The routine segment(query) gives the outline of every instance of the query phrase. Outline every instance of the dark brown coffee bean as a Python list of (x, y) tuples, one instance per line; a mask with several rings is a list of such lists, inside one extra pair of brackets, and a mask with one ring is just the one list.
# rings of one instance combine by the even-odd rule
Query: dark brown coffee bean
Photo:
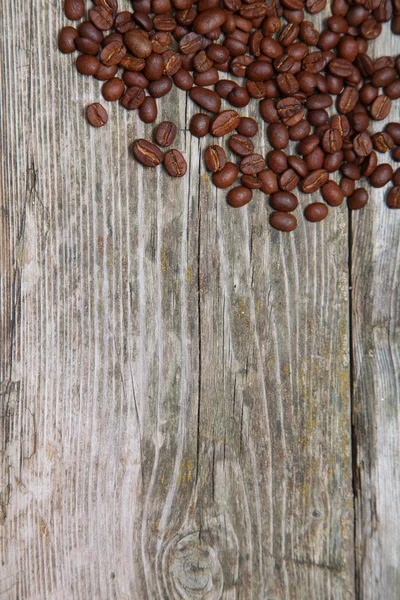
[(297, 208), (298, 204), (298, 200), (296, 196), (290, 192), (284, 191), (279, 191), (272, 194), (269, 201), (270, 205), (274, 210), (284, 212), (292, 212)]
[(231, 91), (228, 95), (227, 99), (232, 105), (236, 107), (241, 108), (247, 105), (250, 101), (250, 97), (246, 89), (240, 86), (236, 85)]
[(291, 97), (287, 97), (282, 99), (277, 102), (276, 107), (278, 114), (283, 123), (288, 126), (293, 126), (299, 122), (303, 118), (304, 110), (300, 102), (295, 98)]
[(276, 174), (272, 170), (268, 169), (265, 169), (258, 173), (257, 177), (261, 185), (261, 189), (264, 193), (269, 194), (276, 192), (279, 188)]
[(221, 137), (227, 134), (236, 129), (240, 122), (240, 118), (237, 112), (233, 110), (227, 110), (220, 113), (214, 120), (211, 125), (211, 134), (217, 137)]
[(355, 181), (360, 179), (361, 177), (361, 172), (359, 167), (354, 164), (345, 163), (344, 165), (343, 163), (340, 169), (344, 176)]
[(399, 209), (400, 207), (400, 186), (396, 185), (390, 189), (387, 195), (387, 206), (392, 209)]
[(84, 14), (84, 10), (85, 8), (84, 4), (84, 0), (64, 0), (64, 11), (67, 18), (71, 20), (78, 20), (82, 18)]
[(88, 38), (78, 37), (75, 42), (76, 49), (77, 49), (84, 54), (96, 56), (98, 53), (100, 47), (98, 43)]
[(98, 44), (101, 44), (104, 38), (103, 32), (99, 30), (89, 21), (84, 21), (79, 24), (78, 29), (79, 36), (90, 39)]
[(153, 26), (156, 31), (165, 32), (171, 32), (175, 29), (177, 24), (175, 18), (170, 14), (158, 14), (153, 19)]
[(268, 138), (272, 146), (277, 149), (281, 149), (286, 148), (289, 142), (289, 135), (287, 127), (282, 123), (273, 123), (268, 125), (267, 132)]
[(364, 132), (360, 133), (354, 137), (353, 142), (353, 149), (355, 153), (359, 156), (363, 158), (369, 155), (373, 148), (372, 141), (370, 136), (368, 132), (364, 131)]
[(327, 1), (328, 0), (306, 0), (306, 7), (307, 11), (311, 14), (316, 14), (322, 11), (326, 7)]
[(172, 87), (172, 79), (164, 75), (159, 80), (150, 82), (148, 88), (149, 93), (155, 98), (159, 98), (168, 94)]
[(238, 125), (236, 129), (238, 133), (247, 137), (252, 137), (256, 135), (258, 131), (258, 125), (256, 121), (252, 118), (248, 117), (241, 117)]
[(300, 141), (299, 146), (299, 152), (304, 156), (306, 156), (316, 149), (315, 148), (319, 145), (320, 141), (317, 135), (310, 135)]
[(347, 199), (347, 205), (350, 210), (357, 210), (363, 208), (367, 204), (368, 200), (368, 192), (363, 188), (357, 188)]
[(112, 13), (108, 9), (103, 6), (98, 6), (98, 7), (91, 9), (88, 14), (90, 19), (96, 28), (102, 31), (110, 30), (114, 23), (114, 17)]
[(387, 132), (391, 137), (396, 145), (400, 145), (400, 123), (399, 123), (391, 122), (393, 123), (388, 123), (385, 128), (385, 132)]
[(192, 117), (190, 125), (190, 130), (192, 134), (196, 137), (204, 137), (209, 131), (211, 120), (209, 116), (205, 114), (201, 113), (197, 113)]
[(295, 216), (289, 213), (278, 211), (274, 211), (270, 216), (269, 221), (271, 226), (275, 229), (280, 231), (289, 232), (294, 230), (297, 226), (297, 220)]
[(374, 87), (378, 88), (380, 87), (384, 87), (390, 84), (396, 80), (397, 74), (395, 69), (391, 67), (385, 67), (374, 72), (371, 79), (371, 83)]
[(221, 104), (221, 100), (219, 96), (214, 91), (203, 88), (197, 87), (193, 87), (189, 92), (190, 98), (197, 104), (202, 108), (210, 112), (217, 113), (220, 111)]
[(124, 92), (125, 88), (125, 84), (121, 79), (117, 78), (112, 78), (104, 83), (102, 87), (102, 94), (105, 100), (110, 101), (114, 101), (119, 100)]
[(234, 182), (238, 175), (239, 171), (237, 166), (231, 162), (227, 162), (223, 168), (217, 172), (213, 173), (212, 180), (215, 186), (221, 188), (226, 188), (231, 186)]
[(97, 103), (93, 103), (87, 107), (86, 112), (87, 119), (90, 124), (94, 127), (98, 128), (103, 126), (107, 123), (108, 119), (108, 115), (106, 110), (101, 104)]
[(391, 158), (396, 162), (400, 162), (400, 146), (399, 146), (395, 148), (394, 148), (391, 153)]
[(288, 168), (287, 155), (281, 150), (271, 150), (267, 155), (267, 162), (268, 166), (273, 172), (277, 174), (281, 173)]
[(176, 149), (171, 149), (165, 153), (164, 158), (164, 166), (169, 175), (173, 177), (183, 177), (187, 170), (187, 165), (186, 161), (180, 151)]
[(80, 55), (76, 61), (76, 67), (79, 73), (86, 75), (90, 75), (95, 76), (99, 68), (100, 64), (97, 58), (93, 56), (85, 55)]
[(146, 89), (148, 87), (149, 83), (148, 79), (140, 72), (136, 72), (126, 71), (123, 76), (123, 80), (125, 84), (129, 87), (136, 86)]
[(220, 97), (221, 98), (225, 99), (229, 96), (228, 95), (237, 84), (231, 80), (223, 79), (222, 79), (218, 81), (218, 82), (215, 86), (215, 91)]
[(158, 145), (164, 147), (170, 146), (174, 141), (176, 137), (177, 133), (177, 128), (175, 124), (169, 121), (165, 121), (160, 123), (157, 128), (155, 132), (155, 140)]
[(325, 156), (324, 151), (318, 146), (309, 154), (304, 159), (306, 164), (309, 171), (316, 171), (322, 168)]
[(349, 121), (347, 117), (343, 115), (334, 115), (331, 120), (330, 123), (330, 127), (333, 129), (337, 129), (339, 132), (342, 138), (344, 138), (348, 136), (350, 132), (350, 126)]
[(392, 179), (392, 183), (397, 186), (399, 186), (400, 184), (400, 168), (398, 168), (393, 174)]
[(116, 41), (108, 44), (104, 47), (100, 54), (100, 59), (103, 64), (107, 66), (118, 65), (126, 53), (126, 49), (125, 45), (121, 42)]
[(224, 149), (218, 145), (210, 145), (205, 151), (204, 157), (207, 169), (214, 173), (221, 171), (225, 167), (226, 163), (226, 155)]
[(141, 29), (135, 29), (127, 32), (124, 36), (124, 42), (126, 46), (129, 50), (135, 57), (144, 59), (148, 57), (152, 52), (152, 45), (150, 41), (144, 34)]
[(303, 160), (299, 157), (294, 155), (290, 155), (287, 160), (290, 167), (301, 177), (305, 177), (308, 173), (308, 169), (307, 165), (304, 160)]
[(337, 107), (338, 111), (343, 114), (347, 114), (353, 110), (358, 100), (359, 96), (358, 91), (354, 88), (349, 86), (344, 88), (339, 97), (338, 96)]
[(150, 96), (147, 96), (139, 108), (139, 118), (145, 123), (152, 123), (157, 120), (158, 111), (156, 102), (154, 98)]
[(225, 23), (226, 19), (226, 13), (222, 9), (216, 8), (212, 8), (203, 12), (196, 17), (192, 25), (195, 32), (199, 34), (206, 34), (221, 26)]
[(133, 150), (134, 155), (136, 158), (142, 165), (153, 168), (163, 162), (164, 156), (161, 150), (156, 146), (147, 140), (143, 139), (139, 139), (134, 143)]
[(272, 98), (269, 98), (261, 101), (259, 106), (260, 110), (260, 114), (263, 120), (268, 123), (274, 123), (279, 121), (279, 116), (276, 109), (275, 102)]
[(259, 180), (257, 175), (242, 175), (241, 180), (241, 184), (248, 188), (252, 190), (255, 189), (261, 189), (262, 185), (260, 180)]
[(320, 202), (315, 202), (308, 205), (304, 210), (304, 214), (307, 220), (311, 222), (319, 222), (325, 219), (328, 214), (328, 207), (324, 204)]
[(378, 163), (378, 158), (376, 152), (372, 151), (365, 159), (362, 164), (362, 173), (364, 177), (368, 177), (372, 174), (376, 167)]
[(328, 153), (334, 153), (340, 151), (342, 147), (342, 137), (337, 129), (328, 129), (324, 134), (322, 138), (322, 146), (324, 151)]
[(319, 32), (311, 22), (307, 21), (303, 21), (300, 25), (299, 30), (299, 36), (303, 42), (310, 46), (315, 46), (318, 42), (319, 36)]
[(177, 87), (185, 91), (189, 91), (193, 86), (194, 81), (192, 76), (189, 72), (182, 68), (181, 67), (173, 77), (174, 82)]
[(95, 78), (101, 81), (106, 81), (113, 78), (117, 74), (118, 70), (118, 66), (116, 65), (109, 67), (106, 66), (101, 63), (100, 62), (97, 71), (95, 75)]
[(126, 54), (119, 64), (119, 67), (121, 67), (127, 71), (138, 72), (144, 69), (145, 64), (145, 60), (141, 58), (136, 57), (129, 54)]
[(392, 99), (396, 99), (400, 98), (400, 79), (396, 79), (396, 80), (384, 88), (384, 92), (388, 98)]
[(70, 54), (76, 50), (76, 42), (79, 35), (77, 31), (74, 27), (67, 26), (62, 29), (59, 33), (58, 40), (58, 47), (60, 51), (66, 54)]
[(251, 201), (252, 197), (252, 190), (244, 186), (238, 186), (233, 188), (228, 192), (227, 196), (227, 200), (230, 205), (235, 208), (241, 207), (245, 205)]
[(250, 138), (239, 134), (235, 134), (230, 137), (229, 142), (229, 146), (232, 151), (239, 156), (243, 157), (251, 155), (254, 151), (254, 145)]
[(391, 165), (387, 163), (384, 163), (377, 166), (369, 178), (369, 182), (373, 187), (378, 188), (385, 186), (391, 179), (393, 174), (393, 169)]
[(183, 37), (179, 42), (179, 50), (183, 55), (187, 55), (198, 52), (202, 49), (203, 40), (202, 36), (194, 32), (190, 32)]
[(102, 6), (109, 10), (109, 11), (113, 13), (117, 12), (118, 8), (118, 4), (117, 0), (94, 0), (93, 3), (97, 6)]
[(121, 103), (123, 107), (129, 110), (134, 110), (140, 107), (143, 102), (145, 98), (145, 94), (144, 89), (138, 86), (133, 86), (128, 88), (122, 97)]
[(340, 182), (340, 186), (343, 192), (344, 196), (349, 196), (354, 192), (355, 186), (355, 181), (351, 179), (344, 177), (343, 177)]
[(289, 135), (289, 139), (293, 141), (299, 141), (303, 139), (309, 135), (311, 128), (309, 123), (305, 119), (301, 119), (295, 126), (289, 127), (288, 131)]
[(143, 72), (144, 76), (150, 81), (156, 81), (160, 80), (163, 75), (164, 69), (164, 57), (154, 52), (148, 56), (145, 61), (145, 66)]
[(322, 196), (327, 203), (331, 206), (338, 206), (343, 203), (344, 198), (344, 194), (342, 188), (334, 181), (329, 181), (322, 186), (321, 191)]
[(385, 95), (379, 95), (373, 102), (370, 108), (370, 115), (372, 119), (377, 120), (381, 120), (385, 119), (388, 115), (391, 109), (392, 104), (390, 99)]
[(279, 187), (282, 191), (291, 192), (299, 184), (300, 178), (296, 171), (291, 168), (289, 168), (279, 175)]
[(245, 174), (255, 174), (260, 173), (264, 168), (265, 170), (266, 163), (263, 157), (259, 154), (250, 154), (242, 159), (240, 163), (240, 170)]
[(308, 174), (303, 180), (301, 188), (303, 192), (308, 193), (313, 193), (324, 185), (329, 179), (329, 175), (327, 171), (323, 169), (318, 169)]
[(330, 173), (337, 171), (340, 167), (343, 161), (343, 153), (344, 152), (340, 151), (335, 153), (325, 155), (322, 167)]
[(394, 146), (394, 142), (390, 135), (386, 132), (381, 132), (373, 135), (371, 139), (372, 139), (372, 143), (375, 150), (379, 152), (384, 153), (390, 151)]

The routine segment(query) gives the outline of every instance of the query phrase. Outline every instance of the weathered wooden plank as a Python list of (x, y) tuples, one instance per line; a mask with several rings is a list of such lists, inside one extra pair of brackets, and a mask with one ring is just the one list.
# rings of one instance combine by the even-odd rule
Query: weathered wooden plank
[[(358, 587), (361, 598), (377, 600), (393, 600), (400, 597), (400, 521), (399, 430), (399, 374), (400, 370), (399, 351), (400, 335), (399, 331), (400, 239), (400, 213), (386, 208), (385, 189), (370, 190), (370, 201), (365, 210), (352, 215), (352, 270), (353, 392), (353, 418), (355, 453), (356, 558)], [(386, 31), (371, 48), (373, 57), (398, 54), (398, 38), (389, 34), (389, 27), (385, 23)], [(375, 130), (380, 132), (387, 121), (400, 121), (400, 111), (397, 101), (388, 119), (375, 124)], [(387, 162), (389, 156), (381, 155), (380, 162)]]
[[(73, 58), (58, 55), (54, 35), (64, 22), (59, 6), (9, 0), (1, 13), (1, 76), (3, 228), (2, 253), (2, 318), (5, 328), (4, 389), (7, 410), (3, 419), (2, 560), (7, 575), (1, 578), (0, 593), (7, 598), (226, 598), (350, 598), (354, 597), (351, 475), (347, 281), (347, 210), (338, 208), (322, 226), (301, 223), (296, 233), (285, 237), (267, 228), (268, 209), (262, 197), (240, 212), (230, 209), (204, 173), (199, 159), (207, 141), (194, 141), (184, 127), (194, 109), (181, 93), (160, 104), (160, 118), (174, 118), (182, 125), (177, 142), (189, 160), (190, 176), (175, 182), (160, 171), (144, 173), (127, 151), (133, 140), (152, 131), (117, 106), (110, 106), (110, 123), (101, 131), (92, 130), (83, 119), (83, 105), (99, 98), (100, 84), (78, 76), (71, 66)], [(257, 142), (267, 151), (262, 131)]]

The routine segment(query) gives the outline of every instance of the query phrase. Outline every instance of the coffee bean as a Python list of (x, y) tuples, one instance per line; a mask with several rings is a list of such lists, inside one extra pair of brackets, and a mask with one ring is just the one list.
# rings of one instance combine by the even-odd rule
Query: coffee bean
[(392, 179), (392, 183), (397, 186), (400, 185), (400, 168), (398, 168), (393, 174)]
[(276, 109), (275, 102), (271, 97), (262, 101), (259, 106), (261, 116), (264, 121), (270, 124), (274, 123), (279, 121), (279, 116)]
[(400, 207), (400, 186), (396, 185), (390, 189), (387, 195), (387, 204), (389, 208), (394, 209), (399, 209)]
[(367, 204), (368, 200), (368, 192), (363, 188), (357, 188), (347, 199), (347, 205), (350, 210), (357, 210), (363, 208)]
[(388, 116), (391, 109), (391, 100), (385, 95), (379, 95), (373, 102), (370, 108), (370, 115), (372, 119), (377, 120), (383, 120)]
[(279, 177), (279, 186), (282, 191), (291, 192), (298, 184), (300, 180), (299, 176), (294, 169), (290, 168), (281, 173)]
[(274, 211), (270, 216), (269, 221), (271, 226), (275, 229), (280, 231), (289, 232), (294, 230), (297, 226), (297, 220), (295, 216), (289, 213), (278, 211)]
[(288, 126), (292, 126), (298, 123), (302, 119), (304, 114), (304, 110), (299, 101), (295, 98), (286, 97), (282, 99), (277, 102), (276, 108), (279, 116), (283, 123)]
[(349, 196), (354, 192), (355, 186), (355, 181), (351, 179), (344, 177), (343, 177), (340, 182), (340, 186), (343, 192), (344, 196)]
[(391, 137), (396, 145), (400, 145), (400, 123), (396, 123), (392, 122), (393, 123), (388, 123), (385, 128), (385, 132), (387, 132)]
[(238, 186), (233, 188), (229, 191), (227, 196), (227, 200), (230, 205), (235, 208), (241, 207), (245, 205), (251, 201), (252, 197), (252, 190), (244, 186)]
[(334, 153), (340, 151), (342, 147), (342, 137), (337, 129), (328, 129), (324, 134), (322, 138), (322, 146), (324, 151), (328, 153)]
[(148, 57), (152, 52), (152, 45), (150, 41), (144, 34), (142, 30), (138, 29), (133, 30), (129, 31), (124, 35), (124, 42), (126, 46), (129, 50), (135, 57), (144, 59)]
[(321, 169), (323, 166), (325, 155), (322, 149), (318, 146), (309, 154), (304, 159), (306, 164), (309, 171), (315, 171)]
[(391, 99), (396, 99), (400, 98), (400, 80), (398, 77), (395, 81), (388, 85), (384, 87), (384, 92), (387, 97)]
[(320, 188), (328, 181), (329, 177), (328, 172), (323, 169), (318, 169), (308, 174), (303, 180), (301, 188), (303, 192), (308, 193), (312, 193)]
[(93, 103), (87, 107), (86, 112), (87, 119), (90, 124), (94, 127), (98, 128), (103, 126), (107, 123), (108, 119), (108, 115), (106, 110), (101, 104), (97, 103)]
[(207, 169), (214, 173), (220, 171), (225, 167), (226, 163), (226, 155), (224, 149), (218, 145), (210, 145), (205, 151), (205, 161)]
[(237, 166), (231, 162), (227, 162), (223, 168), (217, 172), (213, 173), (212, 180), (215, 186), (221, 188), (225, 188), (230, 187), (238, 176), (239, 170)]
[(114, 23), (114, 17), (112, 13), (108, 9), (103, 6), (98, 6), (98, 7), (91, 9), (88, 14), (90, 19), (97, 29), (103, 31), (110, 30)]
[(227, 134), (236, 129), (240, 122), (240, 118), (237, 112), (233, 110), (227, 110), (220, 113), (214, 120), (211, 125), (211, 134), (217, 137), (221, 137)]
[(381, 132), (373, 135), (371, 139), (372, 139), (372, 143), (375, 150), (382, 153), (388, 152), (390, 150), (394, 147), (394, 142), (391, 136), (386, 132)]
[(239, 134), (234, 134), (229, 140), (229, 146), (232, 151), (239, 156), (244, 157), (251, 155), (254, 151), (254, 145), (250, 138)]
[(79, 35), (77, 31), (74, 27), (67, 26), (62, 29), (59, 33), (58, 40), (58, 47), (60, 51), (66, 54), (73, 53), (76, 49), (76, 41)]
[(297, 124), (293, 126), (288, 128), (289, 138), (292, 141), (299, 141), (303, 139), (309, 135), (311, 130), (310, 124), (305, 119), (301, 119)]
[(194, 81), (192, 76), (189, 72), (182, 68), (181, 67), (173, 77), (174, 82), (177, 87), (181, 89), (186, 91), (190, 90), (193, 86), (193, 81)]
[(123, 107), (129, 110), (134, 110), (140, 107), (144, 101), (145, 97), (145, 93), (142, 87), (137, 86), (133, 86), (128, 88), (122, 97), (121, 102)]
[(203, 12), (196, 17), (193, 23), (193, 28), (196, 33), (205, 35), (204, 34), (208, 33), (224, 24), (226, 20), (226, 13), (222, 9), (216, 8), (212, 8)]
[(205, 114), (201, 113), (197, 113), (192, 117), (190, 125), (190, 133), (196, 137), (204, 137), (209, 131), (211, 120), (209, 116)]
[(163, 162), (164, 156), (160, 149), (156, 146), (147, 140), (143, 139), (138, 139), (134, 144), (133, 149), (134, 155), (141, 164), (145, 166), (154, 168)]
[(112, 78), (104, 83), (102, 87), (102, 94), (105, 100), (110, 101), (114, 101), (119, 100), (124, 92), (125, 88), (125, 84), (121, 79), (117, 78)]
[(292, 155), (290, 156), (289, 156), (287, 160), (290, 167), (301, 177), (305, 177), (308, 173), (308, 169), (307, 165), (304, 160), (297, 156)]
[(387, 163), (384, 163), (377, 166), (369, 178), (369, 182), (373, 187), (378, 188), (385, 186), (391, 179), (393, 174), (393, 170), (392, 166)]
[(84, 10), (85, 8), (84, 4), (84, 0), (64, 0), (64, 11), (67, 18), (71, 20), (78, 20), (82, 18), (84, 14)]
[(346, 177), (353, 180), (359, 180), (361, 177), (361, 173), (360, 168), (353, 164), (346, 164), (348, 163), (341, 165), (341, 171), (345, 177)]
[(241, 117), (238, 125), (236, 129), (238, 133), (247, 137), (252, 137), (256, 135), (258, 131), (258, 125), (256, 121), (252, 118), (248, 117)]
[(395, 148), (394, 148), (391, 153), (391, 158), (396, 162), (400, 162), (400, 146), (399, 146)]
[(186, 161), (179, 150), (175, 149), (171, 149), (165, 153), (164, 158), (164, 166), (168, 173), (173, 177), (180, 177), (184, 176), (187, 170), (187, 165)]
[(321, 221), (327, 217), (328, 213), (328, 207), (324, 204), (320, 202), (315, 202), (308, 205), (304, 210), (304, 214), (307, 220), (311, 222), (317, 222)]
[(361, 157), (365, 157), (369, 155), (373, 148), (372, 141), (370, 136), (368, 132), (364, 131), (365, 132), (360, 133), (354, 137), (353, 142), (353, 147), (354, 151), (357, 155)]
[(338, 98), (337, 104), (337, 108), (340, 113), (346, 114), (352, 111), (358, 101), (359, 95), (356, 89), (352, 87), (345, 87)]
[(362, 164), (362, 173), (364, 177), (368, 177), (372, 174), (376, 167), (378, 163), (378, 158), (376, 152), (372, 151), (365, 159)]
[(145, 89), (149, 87), (149, 82), (147, 78), (140, 72), (125, 71), (123, 78), (124, 83), (129, 87), (137, 86)]
[(268, 166), (274, 173), (278, 174), (282, 172), (287, 169), (288, 165), (287, 157), (285, 153), (281, 150), (272, 150), (267, 155), (267, 162)]
[(240, 108), (246, 107), (250, 100), (249, 94), (245, 88), (236, 85), (227, 96), (227, 100), (234, 106)]
[(277, 122), (279, 123), (273, 123), (268, 126), (267, 131), (268, 138), (272, 146), (277, 149), (281, 149), (286, 148), (289, 142), (289, 135), (287, 127), (283, 123)]
[(174, 141), (176, 137), (177, 133), (177, 128), (175, 124), (169, 121), (165, 121), (160, 123), (157, 128), (155, 132), (155, 140), (158, 145), (164, 147), (170, 146)]
[(96, 75), (100, 65), (99, 61), (96, 57), (87, 55), (80, 55), (76, 61), (76, 67), (79, 73), (86, 75)]
[(118, 66), (114, 65), (109, 67), (106, 66), (101, 63), (100, 62), (97, 71), (95, 75), (95, 78), (101, 81), (107, 81), (113, 78), (117, 74), (118, 70)]
[(325, 155), (323, 163), (323, 168), (329, 172), (330, 173), (332, 173), (338, 170), (343, 162), (343, 151), (339, 151), (334, 153)]
[(240, 170), (245, 174), (256, 174), (260, 172), (265, 169), (266, 163), (263, 157), (259, 154), (250, 154), (242, 159), (240, 163)]
[(221, 103), (221, 99), (214, 91), (203, 88), (197, 87), (193, 87), (189, 92), (190, 98), (202, 108), (211, 112), (217, 113), (220, 111)]
[(343, 201), (344, 197), (344, 193), (341, 187), (334, 181), (329, 181), (322, 186), (321, 191), (322, 196), (327, 203), (331, 206), (339, 206)]
[(261, 189), (262, 185), (257, 176), (258, 175), (242, 175), (241, 180), (241, 184), (250, 189)]
[(290, 192), (284, 191), (277, 191), (270, 196), (270, 205), (273, 209), (277, 211), (288, 212), (294, 211), (298, 205), (298, 200), (296, 196)]
[(139, 118), (145, 123), (152, 123), (157, 120), (158, 111), (156, 102), (153, 97), (147, 96), (139, 108)]
[(172, 87), (172, 80), (168, 77), (164, 75), (159, 80), (150, 82), (148, 88), (149, 93), (155, 98), (159, 98), (168, 94)]

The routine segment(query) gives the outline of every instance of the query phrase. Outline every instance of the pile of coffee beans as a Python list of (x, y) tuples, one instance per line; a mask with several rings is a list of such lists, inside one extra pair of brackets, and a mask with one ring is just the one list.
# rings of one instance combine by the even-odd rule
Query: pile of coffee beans
[[(64, 0), (64, 11), (68, 19), (81, 22), (77, 27), (67, 26), (59, 32), (58, 45), (63, 53), (80, 52), (75, 65), (81, 74), (103, 80), (102, 95), (106, 101), (119, 101), (126, 110), (138, 110), (138, 117), (147, 124), (157, 121), (157, 99), (167, 95), (174, 85), (188, 92), (191, 99), (204, 111), (193, 116), (190, 125), (192, 136), (227, 138), (228, 158), (222, 144), (210, 144), (205, 152), (205, 163), (215, 186), (228, 189), (227, 202), (235, 208), (251, 202), (255, 189), (269, 195), (271, 226), (282, 231), (292, 231), (298, 224), (293, 212), (299, 204), (295, 189), (304, 194), (320, 193), (321, 199), (305, 206), (304, 215), (308, 221), (318, 222), (326, 218), (330, 207), (340, 206), (346, 197), (349, 210), (358, 210), (368, 203), (368, 185), (379, 188), (392, 183), (386, 197), (388, 208), (400, 208), (400, 168), (395, 171), (388, 162), (379, 164), (378, 155), (389, 153), (393, 162), (400, 162), (400, 123), (391, 122), (383, 130), (372, 134), (371, 125), (389, 117), (393, 101), (400, 98), (400, 57), (383, 56), (373, 61), (368, 53), (368, 45), (382, 33), (382, 23), (390, 22), (392, 34), (400, 35), (400, 0), (331, 0), (331, 13), (322, 31), (317, 30), (310, 17), (326, 9), (326, 0), (132, 0), (128, 10), (119, 10), (118, 0), (95, 0), (85, 16), (85, 0)], [(139, 138), (133, 145), (134, 156), (144, 166), (155, 167), (162, 163), (172, 177), (182, 177), (187, 171), (186, 161), (178, 149), (160, 150), (173, 144), (177, 131), (176, 125), (167, 121), (156, 127), (154, 142)], [(259, 131), (259, 122), (238, 113), (252, 101), (259, 102), (260, 117), (267, 125), (268, 153), (264, 157), (251, 140)], [(87, 120), (93, 127), (103, 127), (109, 118), (106, 109), (96, 101), (87, 108)], [(288, 151), (291, 142), (298, 144), (294, 154)], [(333, 179), (338, 171), (341, 177), (339, 184)]]

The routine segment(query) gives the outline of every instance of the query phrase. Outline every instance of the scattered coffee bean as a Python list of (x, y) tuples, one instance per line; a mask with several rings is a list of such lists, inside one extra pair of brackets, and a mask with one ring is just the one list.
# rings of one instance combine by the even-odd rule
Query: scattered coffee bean
[(58, 39), (58, 46), (60, 51), (66, 54), (73, 53), (76, 49), (76, 41), (79, 36), (78, 31), (74, 27), (66, 26), (60, 31)]
[(280, 231), (289, 232), (294, 230), (297, 226), (297, 220), (295, 216), (289, 213), (278, 211), (274, 211), (270, 216), (269, 221), (271, 226), (275, 229)]
[(302, 191), (306, 193), (313, 193), (321, 187), (328, 181), (329, 177), (328, 172), (323, 169), (319, 169), (310, 173), (303, 179), (302, 186)]
[(342, 203), (344, 199), (344, 195), (345, 195), (343, 190), (336, 182), (331, 180), (326, 183), (322, 186), (321, 191), (322, 196), (327, 203), (331, 206), (338, 206)]
[(214, 120), (211, 125), (211, 134), (217, 137), (221, 137), (231, 132), (238, 127), (240, 121), (240, 117), (235, 110), (227, 110), (220, 113)]
[(357, 210), (363, 208), (367, 204), (368, 200), (368, 195), (367, 191), (363, 188), (357, 188), (347, 199), (347, 205), (350, 210)]
[(248, 187), (242, 186), (238, 186), (233, 188), (229, 191), (227, 196), (227, 200), (230, 205), (235, 208), (241, 207), (247, 204), (251, 201), (252, 197), (252, 191)]
[(147, 140), (143, 139), (138, 139), (134, 144), (133, 149), (134, 155), (136, 158), (142, 165), (153, 168), (157, 166), (163, 162), (164, 156), (160, 149), (156, 146)]
[(97, 103), (93, 103), (87, 107), (86, 112), (87, 119), (90, 124), (94, 127), (98, 128), (103, 126), (107, 123), (108, 119), (108, 115), (106, 110), (101, 104)]
[(165, 153), (164, 158), (164, 166), (168, 173), (173, 177), (180, 177), (184, 176), (187, 170), (187, 165), (186, 161), (179, 150), (171, 149)]
[(311, 222), (317, 222), (321, 221), (327, 217), (328, 213), (328, 207), (324, 204), (320, 202), (315, 202), (308, 205), (304, 210), (304, 214), (307, 220)]
[(205, 161), (207, 169), (214, 173), (221, 171), (225, 167), (226, 163), (226, 155), (224, 150), (221, 146), (217, 145), (212, 145), (207, 148), (205, 152)]
[(400, 207), (400, 186), (396, 185), (390, 189), (387, 195), (387, 204), (389, 208), (394, 209), (399, 209)]
[(277, 191), (270, 196), (270, 205), (273, 209), (277, 211), (288, 212), (294, 211), (298, 205), (298, 199), (293, 193), (289, 192), (281, 191)]
[(177, 128), (175, 124), (169, 121), (165, 121), (160, 123), (157, 128), (155, 132), (155, 140), (158, 145), (164, 147), (170, 146), (174, 141), (176, 137), (177, 133)]
[(247, 137), (252, 137), (256, 135), (258, 131), (258, 125), (256, 121), (252, 118), (248, 117), (241, 117), (238, 125), (236, 129), (238, 133)]
[(276, 174), (272, 170), (268, 169), (265, 169), (259, 173), (258, 173), (257, 177), (261, 184), (261, 190), (267, 194), (271, 194), (278, 191), (279, 188)]
[(373, 187), (378, 188), (385, 186), (391, 179), (393, 174), (393, 170), (392, 166), (387, 163), (382, 164), (378, 165), (369, 178), (369, 182)]
[(240, 163), (240, 170), (245, 174), (255, 174), (260, 173), (264, 168), (265, 170), (266, 163), (264, 159), (261, 155), (257, 154), (250, 154), (242, 159)]
[(205, 114), (201, 113), (197, 113), (192, 117), (190, 125), (190, 131), (194, 137), (203, 137), (208, 134), (210, 127), (211, 120), (209, 116)]
[(230, 137), (229, 142), (229, 146), (232, 151), (239, 156), (243, 157), (251, 155), (254, 151), (254, 145), (250, 138), (239, 134), (235, 134)]
[(117, 78), (112, 78), (104, 83), (102, 87), (102, 94), (105, 100), (110, 101), (114, 101), (119, 100), (122, 96), (124, 92), (125, 88), (125, 84), (121, 79)]
[(213, 173), (212, 180), (215, 186), (221, 188), (226, 188), (231, 186), (234, 182), (238, 175), (239, 171), (237, 166), (231, 162), (227, 162), (223, 168), (217, 172)]

